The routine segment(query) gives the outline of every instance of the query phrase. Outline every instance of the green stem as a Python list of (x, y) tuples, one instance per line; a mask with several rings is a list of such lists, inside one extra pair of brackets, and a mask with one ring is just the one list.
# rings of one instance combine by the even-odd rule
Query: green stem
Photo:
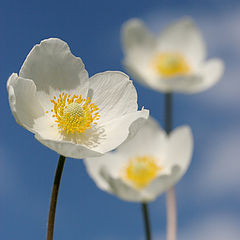
[(146, 240), (151, 240), (151, 235), (150, 222), (149, 218), (148, 207), (147, 203), (142, 203), (142, 210), (144, 221), (145, 226), (145, 230)]
[[(167, 240), (176, 240), (177, 226), (177, 209), (175, 191), (174, 186), (167, 191), (167, 197), (166, 195), (167, 201), (166, 199), (167, 205)], [(166, 93), (165, 96), (165, 129), (167, 134), (171, 134), (170, 133), (172, 129), (172, 93)]]
[(47, 233), (47, 240), (53, 240), (54, 227), (55, 217), (56, 208), (58, 195), (59, 188), (62, 174), (66, 158), (64, 156), (60, 155), (55, 175), (51, 198), (49, 212), (48, 218)]

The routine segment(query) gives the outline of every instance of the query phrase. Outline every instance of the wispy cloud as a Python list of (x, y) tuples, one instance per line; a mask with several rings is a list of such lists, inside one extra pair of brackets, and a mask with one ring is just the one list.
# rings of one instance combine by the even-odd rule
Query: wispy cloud
[(216, 197), (227, 195), (229, 193), (237, 192), (239, 187), (240, 177), (239, 173), (240, 171), (240, 160), (239, 162), (240, 150), (239, 146), (240, 140), (240, 129), (233, 129), (229, 131), (221, 131), (212, 138), (206, 150), (202, 155), (202, 164), (199, 170), (199, 174), (195, 176), (197, 186), (196, 187), (202, 191), (199, 192), (209, 198)]
[[(223, 213), (219, 213), (209, 216), (205, 216), (201, 218), (193, 219), (191, 223), (187, 224), (178, 231), (178, 239), (181, 240), (227, 240), (225, 239), (234, 240), (238, 240), (240, 235), (239, 221), (240, 219), (234, 217), (228, 214)], [(163, 233), (159, 233), (154, 235), (154, 240), (165, 239), (165, 235)]]
[(180, 231), (179, 240), (193, 239), (194, 240), (224, 240), (228, 239), (233, 240), (238, 240), (240, 236), (239, 219), (235, 218), (230, 215), (224, 214), (218, 214), (210, 217), (208, 216), (193, 222), (188, 226), (187, 226), (181, 230)]

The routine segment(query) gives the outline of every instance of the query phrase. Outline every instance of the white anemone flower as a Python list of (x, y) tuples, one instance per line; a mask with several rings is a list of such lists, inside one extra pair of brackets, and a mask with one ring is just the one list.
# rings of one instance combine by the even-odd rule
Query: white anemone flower
[(19, 77), (15, 72), (11, 75), (7, 83), (7, 87), (9, 95), (9, 101), (12, 112), (18, 124), (35, 134), (36, 139), (46, 146), (60, 154), (67, 157), (78, 158), (98, 156), (117, 147), (130, 135), (134, 133), (148, 117), (149, 111), (144, 109), (138, 112), (137, 97), (136, 90), (128, 76), (121, 72), (111, 72), (109, 71), (97, 74), (89, 79), (88, 74), (81, 59), (73, 55), (65, 42), (59, 39), (50, 39), (44, 40), (39, 44), (35, 45), (28, 55), (20, 70)]
[(98, 158), (88, 158), (84, 159), (88, 173), (93, 179), (99, 188), (113, 194), (126, 201), (143, 202), (148, 202), (153, 200), (159, 195), (164, 192), (177, 183), (186, 171), (190, 163), (193, 149), (193, 142), (191, 130), (188, 126), (178, 127), (168, 135), (160, 127), (156, 121), (151, 118), (149, 118), (142, 128), (138, 132), (135, 137), (119, 146), (114, 152), (110, 152)]
[(186, 17), (172, 24), (162, 32), (159, 36), (155, 36), (147, 29), (142, 21), (138, 19), (132, 19), (126, 22), (122, 28), (122, 36), (123, 48), (125, 56), (123, 63), (129, 72), (139, 81), (143, 84), (151, 88), (161, 92), (195, 93), (206, 90), (218, 82), (223, 73), (224, 66), (222, 61), (217, 58), (206, 60), (206, 47), (200, 31), (191, 19)]

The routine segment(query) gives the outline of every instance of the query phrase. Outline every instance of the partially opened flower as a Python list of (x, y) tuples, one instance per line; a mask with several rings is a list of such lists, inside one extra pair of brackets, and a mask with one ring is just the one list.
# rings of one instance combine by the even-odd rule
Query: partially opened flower
[(121, 72), (105, 72), (97, 74), (89, 79), (88, 74), (81, 59), (72, 55), (68, 46), (65, 42), (59, 39), (48, 39), (33, 47), (20, 70), (19, 77), (15, 72), (11, 75), (7, 83), (10, 107), (15, 118), (18, 123), (25, 128), (35, 134), (36, 139), (46, 146), (67, 157), (80, 158), (91, 156), (98, 156), (115, 148), (124, 141), (125, 141), (129, 134), (133, 134), (148, 116), (148, 111), (144, 109), (138, 112), (137, 98), (137, 94), (133, 85), (128, 76)]
[(94, 180), (99, 188), (116, 195), (123, 200), (141, 202), (146, 202), (154, 200), (157, 196), (170, 188), (183, 176), (189, 165), (192, 156), (193, 144), (192, 134), (190, 128), (186, 126), (179, 127), (168, 135), (161, 129), (155, 120), (150, 118), (142, 128), (138, 132), (134, 138), (124, 143), (113, 152), (108, 153), (98, 158), (88, 158), (84, 160), (89, 174)]
[(171, 25), (158, 36), (155, 36), (147, 29), (142, 21), (137, 19), (132, 19), (126, 22), (123, 26), (122, 31), (123, 49), (125, 54), (124, 63), (125, 66), (132, 75), (143, 84), (161, 92), (171, 92), (194, 93), (206, 90), (218, 82), (223, 73), (223, 64), (221, 60), (216, 58), (214, 59), (206, 60), (206, 52), (205, 45), (201, 33), (190, 18), (184, 18), (179, 21)]

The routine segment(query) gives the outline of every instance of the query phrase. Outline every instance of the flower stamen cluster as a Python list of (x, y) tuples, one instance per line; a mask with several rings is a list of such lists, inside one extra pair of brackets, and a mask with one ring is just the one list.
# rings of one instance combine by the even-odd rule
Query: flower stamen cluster
[(160, 53), (154, 57), (154, 59), (152, 63), (155, 70), (164, 77), (169, 78), (167, 77), (172, 77), (181, 75), (185, 75), (189, 74), (191, 70), (189, 65), (185, 59), (181, 54), (173, 52), (162, 52), (164, 53)]
[(162, 170), (162, 167), (158, 165), (156, 159), (152, 156), (137, 156), (139, 157), (130, 158), (128, 162), (128, 163), (123, 170), (122, 175), (123, 179), (131, 183), (135, 188), (140, 189), (141, 189), (147, 186), (157, 175), (160, 170)]
[[(68, 94), (63, 92), (62, 94), (59, 94), (58, 98), (54, 97), (51, 101), (54, 105), (53, 109), (50, 111), (53, 113), (52, 117), (56, 118), (55, 122), (57, 123), (60, 130), (60, 132), (64, 132), (68, 134), (70, 133), (74, 134), (75, 133), (82, 133), (86, 130), (92, 127), (92, 124), (97, 124), (96, 120), (99, 120), (100, 116), (98, 111), (98, 107), (93, 103), (92, 104), (90, 98), (84, 99), (79, 95), (74, 95)], [(46, 113), (50, 113), (47, 110)]]

